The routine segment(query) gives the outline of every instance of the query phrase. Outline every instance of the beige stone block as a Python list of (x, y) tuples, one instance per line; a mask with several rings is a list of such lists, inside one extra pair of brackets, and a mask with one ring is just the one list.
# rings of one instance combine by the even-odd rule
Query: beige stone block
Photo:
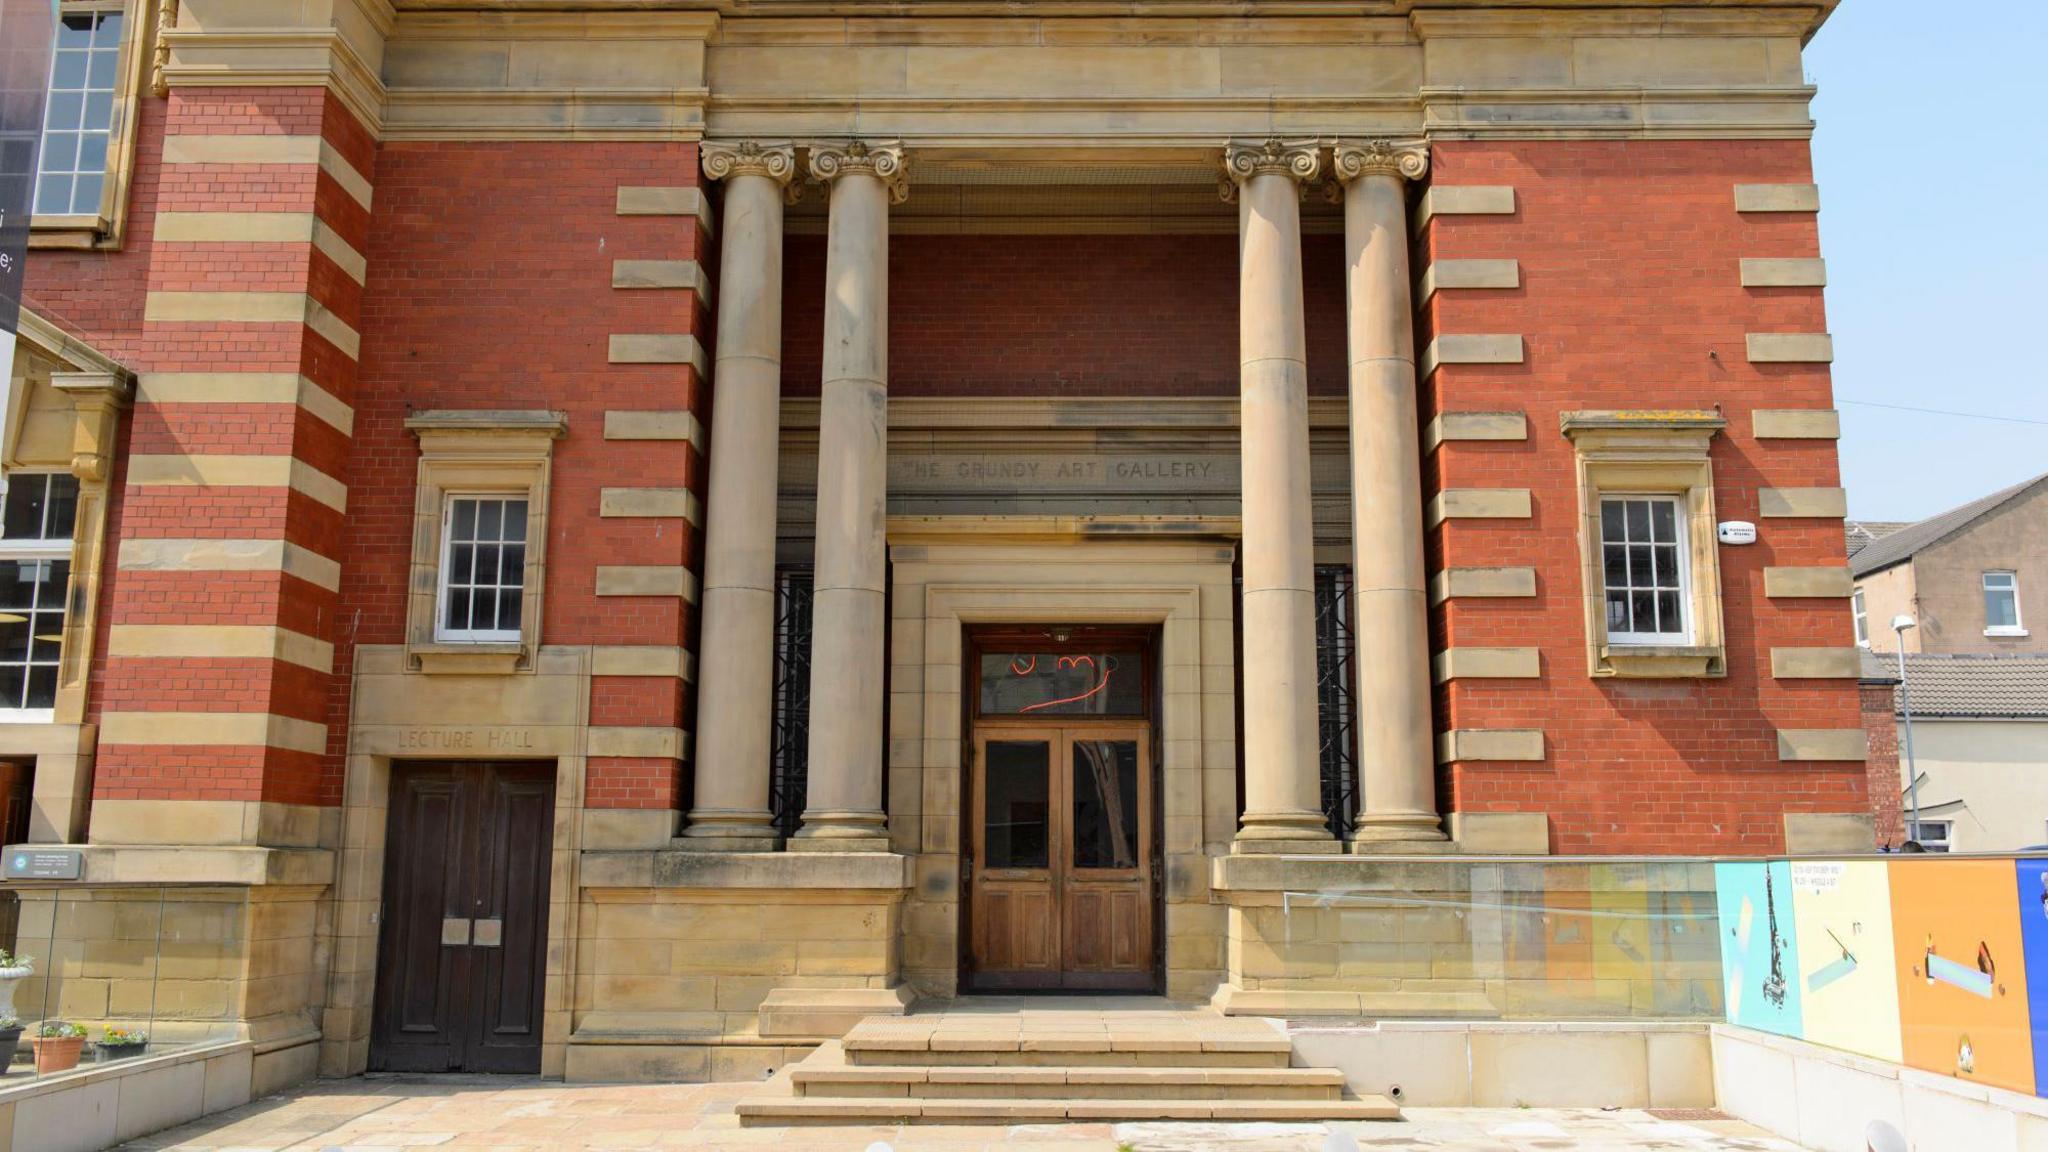
[(702, 1083), (708, 1080), (711, 1047), (702, 1045), (627, 1045), (570, 1043), (567, 1048), (564, 1078), (571, 1083)]
[(1507, 598), (1532, 597), (1536, 595), (1536, 571), (1530, 567), (1504, 567), (1500, 568), (1451, 568), (1438, 571), (1430, 579), (1431, 602), (1435, 605), (1454, 598)]
[(326, 727), (319, 723), (263, 713), (238, 713), (106, 712), (101, 717), (100, 736), (102, 744), (155, 745), (265, 745), (319, 754), (326, 751)]
[(587, 730), (585, 752), (586, 756), (682, 758), (687, 738), (681, 729), (656, 727), (593, 727)]
[(597, 646), (592, 649), (591, 674), (595, 676), (678, 677), (684, 675), (687, 651), (679, 647), (664, 645), (642, 646)]
[(346, 484), (305, 462), (287, 455), (211, 455), (137, 454), (130, 457), (128, 483), (135, 487), (251, 487), (288, 488), (315, 499), (338, 512), (346, 512)]
[(1779, 760), (1784, 761), (1862, 761), (1868, 757), (1868, 733), (1862, 728), (1847, 729), (1778, 729)]
[(148, 373), (137, 376), (136, 397), (160, 405), (213, 403), (294, 404), (346, 434), (353, 432), (353, 409), (304, 376), (293, 373), (245, 372), (181, 372), (177, 373)]
[(1877, 844), (1873, 818), (1869, 813), (1784, 813), (1783, 820), (1787, 853), (1817, 855), (1860, 854), (1871, 852)]
[(701, 522), (700, 505), (695, 494), (684, 488), (606, 488), (601, 491), (600, 516), (608, 518), (683, 518), (693, 525)]
[(1427, 521), (1432, 526), (1454, 519), (1501, 518), (1524, 519), (1533, 516), (1533, 504), (1530, 491), (1526, 489), (1488, 488), (1451, 488), (1441, 490), (1430, 500), (1427, 510)]
[(1480, 854), (1500, 853), (1507, 854), (1545, 855), (1550, 852), (1547, 814), (1539, 812), (1495, 813), (1453, 812), (1450, 816), (1450, 836), (1461, 852)]
[(1739, 264), (1740, 280), (1743, 287), (1823, 287), (1827, 283), (1824, 259), (1816, 258), (1742, 258)]
[(700, 447), (704, 445), (704, 429), (693, 413), (686, 411), (637, 410), (633, 411), (609, 411), (605, 413), (604, 438), (608, 440), (642, 440), (687, 441)]
[(1515, 210), (1515, 189), (1510, 186), (1491, 186), (1432, 184), (1421, 197), (1415, 212), (1413, 227), (1419, 231), (1439, 215), (1512, 215)]
[(708, 1074), (710, 1082), (717, 1083), (767, 1080), (782, 1066), (785, 1049), (778, 1047), (733, 1046), (727, 1045), (711, 1049)]
[(595, 594), (599, 596), (631, 596), (678, 597), (695, 604), (697, 592), (696, 577), (683, 565), (649, 565), (645, 566), (597, 566), (595, 578)]
[(612, 286), (617, 289), (678, 289), (691, 291), (707, 302), (710, 298), (710, 283), (700, 263), (695, 260), (620, 259), (614, 261)]
[(1858, 679), (1861, 675), (1860, 649), (1855, 647), (1838, 648), (1822, 647), (1772, 647), (1771, 652), (1772, 675), (1779, 679)]
[(1457, 441), (1521, 441), (1527, 439), (1527, 418), (1523, 412), (1444, 412), (1433, 417), (1425, 427), (1422, 440), (1422, 451), (1426, 454), (1444, 442)]
[(1765, 596), (1773, 598), (1848, 598), (1854, 591), (1853, 576), (1848, 568), (1836, 566), (1813, 567), (1767, 567), (1764, 571)]
[(1748, 333), (1745, 338), (1748, 361), (1752, 363), (1830, 363), (1834, 357), (1831, 336), (1826, 333)]
[(272, 540), (192, 539), (128, 539), (121, 542), (118, 554), (120, 569), (140, 571), (286, 571), (331, 592), (339, 589), (339, 563), (299, 546)]
[(1543, 731), (1531, 729), (1454, 729), (1437, 735), (1437, 760), (1440, 764), (1474, 760), (1527, 761), (1541, 761), (1545, 756)]
[(1433, 656), (1433, 674), (1436, 683), (1444, 683), (1454, 679), (1538, 678), (1541, 674), (1539, 649), (1532, 647), (1453, 647), (1436, 652)]
[(1448, 289), (1513, 289), (1520, 286), (1518, 261), (1513, 259), (1438, 259), (1424, 270), (1416, 296), (1417, 303), (1427, 301), (1436, 291)]
[(334, 645), (314, 637), (279, 627), (235, 625), (116, 625), (109, 629), (107, 645), (108, 655), (145, 658), (228, 658), (281, 660), (320, 672), (332, 672)]
[(1759, 513), (1764, 518), (1814, 518), (1841, 519), (1847, 516), (1846, 495), (1842, 488), (1765, 488), (1759, 490)]
[(696, 187), (641, 187), (625, 186), (618, 189), (616, 201), (617, 214), (623, 216), (694, 216), (707, 231), (713, 228), (710, 203), (702, 190)]
[(1734, 188), (1735, 207), (1738, 212), (1753, 213), (1781, 212), (1804, 213), (1817, 212), (1820, 206), (1817, 184), (1736, 184)]
[(1523, 337), (1517, 334), (1445, 334), (1437, 337), (1421, 352), (1417, 366), (1420, 377), (1425, 379), (1442, 364), (1518, 364), (1524, 362)]
[(1758, 439), (1840, 439), (1840, 414), (1834, 409), (1803, 409), (1781, 410), (1759, 409), (1752, 412), (1753, 435)]
[(687, 334), (612, 334), (609, 339), (608, 360), (613, 364), (690, 365), (702, 376), (707, 372), (703, 348), (695, 336)]

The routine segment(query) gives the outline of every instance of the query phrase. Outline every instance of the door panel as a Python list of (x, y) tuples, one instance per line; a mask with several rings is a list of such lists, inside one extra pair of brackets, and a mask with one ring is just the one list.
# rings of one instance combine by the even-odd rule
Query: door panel
[(370, 1068), (382, 1071), (538, 1072), (554, 774), (552, 764), (400, 764), (393, 766)]
[(1054, 726), (1011, 722), (979, 725), (975, 732), (970, 822), (969, 983), (978, 988), (1087, 988), (1150, 989), (1154, 982), (1152, 883), (1152, 810), (1148, 730), (1129, 723)]

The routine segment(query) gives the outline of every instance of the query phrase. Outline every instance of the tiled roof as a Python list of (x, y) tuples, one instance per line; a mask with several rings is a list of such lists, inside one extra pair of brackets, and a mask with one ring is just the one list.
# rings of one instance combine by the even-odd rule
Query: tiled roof
[(1851, 520), (1845, 522), (1845, 533), (1848, 555), (1853, 558), (1864, 548), (1875, 541), (1909, 526), (1912, 522), (1871, 521), (1866, 520)]
[[(1907, 654), (1906, 671), (1914, 717), (1967, 717), (2048, 719), (2048, 655)], [(1896, 681), (1898, 655), (1864, 653), (1863, 669), (1865, 681)]]
[(1942, 540), (1976, 520), (2048, 481), (2047, 473), (1959, 507), (1879, 537), (1859, 549), (1852, 545), (1851, 566), (1854, 575), (1861, 576), (1904, 561), (1923, 549)]

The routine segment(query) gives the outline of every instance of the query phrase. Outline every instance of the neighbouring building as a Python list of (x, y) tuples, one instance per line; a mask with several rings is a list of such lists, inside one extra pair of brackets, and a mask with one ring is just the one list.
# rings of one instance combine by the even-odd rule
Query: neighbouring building
[[(1883, 707), (1866, 709), (1871, 745), (1873, 809), (1881, 843), (1895, 846), (1908, 836), (1934, 852), (2011, 852), (2048, 846), (2048, 656), (1907, 653), (1903, 687), (1896, 654), (1866, 654), (1866, 692), (1882, 697)], [(1877, 763), (1888, 754), (1894, 767), (1903, 769), (1904, 709), (1911, 701), (1911, 769), (1917, 780), (1917, 823), (1913, 818), (1914, 798), (1908, 776), (1895, 772), (1890, 790), (1878, 778)], [(1899, 832), (1887, 838), (1888, 825)]]
[[(1847, 529), (1855, 589), (1852, 605), (1858, 643), (1875, 650), (1938, 653), (2048, 653), (2048, 634), (2035, 636), (2026, 621), (2048, 619), (2048, 474), (2044, 474), (1917, 523), (1851, 522)], [(1901, 614), (1918, 622), (1899, 636), (1890, 625)]]
[[(1732, 855), (1868, 849), (1872, 839), (1801, 48), (1833, 5), (1711, 0), (1549, 6), (1462, 0), (890, 5), (613, 0), (66, 0), (8, 431), (0, 748), (23, 804), (8, 841), (82, 846), (80, 881), (18, 885), (23, 932), (114, 931), (119, 918), (63, 914), (172, 883), (229, 927), (217, 962), (160, 974), (158, 1013), (226, 1023), (255, 1041), (258, 1086), (369, 1068), (687, 1077), (743, 1075), (909, 1000), (1009, 988), (1116, 988), (1283, 1015), (1631, 1011), (1631, 984), (1591, 978), (1565, 1009), (1523, 971), (1478, 967), (1290, 906), (1290, 894), (1435, 884), (1415, 854)], [(121, 972), (68, 982), (63, 1011), (85, 1021), (120, 1015)], [(1697, 899), (1697, 869), (1646, 880)]]

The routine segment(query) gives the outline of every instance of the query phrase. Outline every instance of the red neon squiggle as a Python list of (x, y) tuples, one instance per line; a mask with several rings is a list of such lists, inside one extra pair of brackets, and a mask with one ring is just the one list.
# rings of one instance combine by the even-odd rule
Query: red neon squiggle
[[(1098, 683), (1087, 691), (1071, 697), (1045, 701), (1019, 708), (1019, 714), (1072, 703), (1083, 701), (1096, 695), (1105, 689), (1114, 671), (1113, 665), (1103, 669)], [(1092, 656), (1063, 656), (1058, 658), (1057, 667), (1061, 669), (1079, 667), (1085, 664), (1092, 669), (1095, 665)]]
[[(1020, 677), (1032, 674), (1036, 668), (1036, 656), (1034, 654), (1027, 656), (1013, 657), (1009, 667), (1012, 674)], [(1027, 661), (1023, 667), (1019, 667), (1019, 661)]]

